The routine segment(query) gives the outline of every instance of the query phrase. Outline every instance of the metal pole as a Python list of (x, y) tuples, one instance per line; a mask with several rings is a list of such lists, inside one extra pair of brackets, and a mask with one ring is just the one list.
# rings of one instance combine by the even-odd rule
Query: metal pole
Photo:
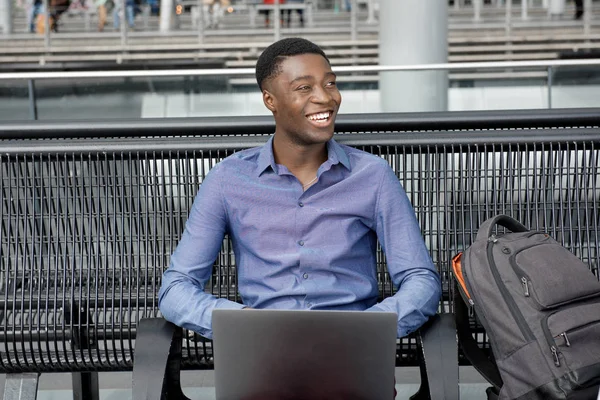
[(357, 29), (358, 31), (357, 24), (357, 12), (358, 14), (357, 5), (357, 1), (355, 0), (351, 0), (351, 40), (356, 42), (358, 34)]
[(551, 109), (552, 107), (552, 97), (551, 93), (552, 83), (552, 66), (549, 66), (547, 70), (547, 85), (548, 87), (547, 92), (548, 104), (548, 108)]
[(7, 36), (11, 34), (13, 29), (12, 24), (12, 0), (0, 0), (0, 28), (2, 28), (3, 34)]
[(505, 28), (505, 32), (507, 37), (510, 36), (511, 32), (512, 8), (512, 0), (506, 0), (506, 9)]
[(592, 0), (584, 0), (584, 13), (583, 17), (584, 33), (585, 35), (589, 35), (591, 32), (591, 28), (592, 6)]
[(44, 12), (45, 25), (44, 34), (44, 40), (45, 50), (48, 52), (51, 44), (50, 33), (50, 21), (49, 0), (43, 0)]
[(98, 372), (77, 372), (72, 374), (73, 398), (75, 400), (99, 400), (99, 389)]
[(126, 0), (118, 0), (120, 3), (120, 8), (119, 13), (120, 23), (121, 45), (124, 48), (127, 44), (127, 25), (128, 23), (126, 19)]
[(32, 79), (28, 80), (28, 96), (29, 102), (30, 116), (32, 120), (37, 120), (38, 118), (37, 106), (34, 81), (35, 80)]
[(160, 0), (160, 24), (159, 29), (161, 33), (166, 33), (170, 31), (171, 27), (171, 22), (173, 10), (173, 0)]
[(202, 0), (198, 0), (197, 2), (198, 12), (198, 22), (197, 20), (198, 26), (198, 41), (201, 45), (204, 41), (204, 15), (203, 4)]
[(528, 0), (521, 0), (521, 19), (524, 21), (528, 20)]
[(377, 20), (375, 17), (375, 11), (374, 7), (373, 0), (368, 0), (367, 2), (368, 12), (368, 16), (366, 22), (368, 24), (377, 24)]
[(474, 17), (474, 21), (478, 22), (481, 21), (481, 4), (482, 0), (473, 0)]
[(280, 6), (280, 2), (279, 0), (275, 0), (274, 9), (274, 14), (273, 18), (274, 22), (274, 41), (279, 41), (281, 38), (281, 17), (280, 13), (281, 9)]

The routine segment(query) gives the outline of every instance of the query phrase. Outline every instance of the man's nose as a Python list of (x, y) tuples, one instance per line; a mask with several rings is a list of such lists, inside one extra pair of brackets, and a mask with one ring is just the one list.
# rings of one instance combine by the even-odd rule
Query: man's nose
[(312, 100), (315, 102), (325, 103), (330, 102), (332, 98), (332, 94), (324, 88), (320, 86), (316, 86), (313, 92)]

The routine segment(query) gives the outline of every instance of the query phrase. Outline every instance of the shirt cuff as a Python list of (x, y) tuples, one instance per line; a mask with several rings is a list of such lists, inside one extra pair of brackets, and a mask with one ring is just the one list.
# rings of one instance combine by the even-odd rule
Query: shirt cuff
[(214, 307), (214, 309), (242, 309), (247, 307), (249, 306), (226, 299), (217, 299), (217, 301)]
[(384, 312), (395, 312), (395, 310), (392, 310), (394, 311), (388, 309), (380, 303), (377, 303), (371, 307), (365, 310), (365, 311)]

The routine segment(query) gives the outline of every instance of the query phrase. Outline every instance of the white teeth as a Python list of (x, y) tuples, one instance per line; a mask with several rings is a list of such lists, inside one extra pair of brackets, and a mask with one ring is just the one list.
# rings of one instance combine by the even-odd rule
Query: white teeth
[(319, 113), (308, 116), (309, 119), (315, 121), (321, 120), (325, 120), (329, 118), (331, 114), (330, 112), (327, 112), (323, 113)]

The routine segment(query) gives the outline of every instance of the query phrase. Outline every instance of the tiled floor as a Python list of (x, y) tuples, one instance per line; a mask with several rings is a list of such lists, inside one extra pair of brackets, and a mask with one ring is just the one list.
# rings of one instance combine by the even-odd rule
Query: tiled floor
[[(484, 384), (465, 384), (460, 386), (460, 400), (480, 400), (485, 399), (485, 388), (488, 386)], [(130, 390), (122, 389), (105, 389), (100, 391), (100, 400), (132, 400), (132, 395)], [(215, 395), (214, 388), (186, 388), (185, 393), (191, 400), (215, 400)], [(38, 400), (71, 400), (72, 396), (71, 392), (67, 390), (51, 390), (47, 391), (40, 391), (38, 395)], [(396, 398), (398, 400), (407, 399), (416, 392), (418, 388), (418, 384), (406, 384), (404, 385), (397, 385), (398, 394)]]
[[(184, 371), (182, 375), (182, 383), (184, 387), (184, 393), (192, 400), (215, 400), (214, 377), (213, 371)], [(131, 400), (131, 372), (121, 373), (103, 373), (99, 374), (100, 394), (100, 400)], [(41, 374), (37, 400), (72, 400), (70, 374)], [(477, 373), (471, 367), (460, 367), (460, 400), (477, 400), (486, 399), (485, 390), (488, 386)], [(398, 393), (396, 400), (407, 399), (419, 389), (419, 371), (415, 368), (396, 368), (397, 389)], [(0, 375), (0, 386), (3, 392), (4, 376)]]

